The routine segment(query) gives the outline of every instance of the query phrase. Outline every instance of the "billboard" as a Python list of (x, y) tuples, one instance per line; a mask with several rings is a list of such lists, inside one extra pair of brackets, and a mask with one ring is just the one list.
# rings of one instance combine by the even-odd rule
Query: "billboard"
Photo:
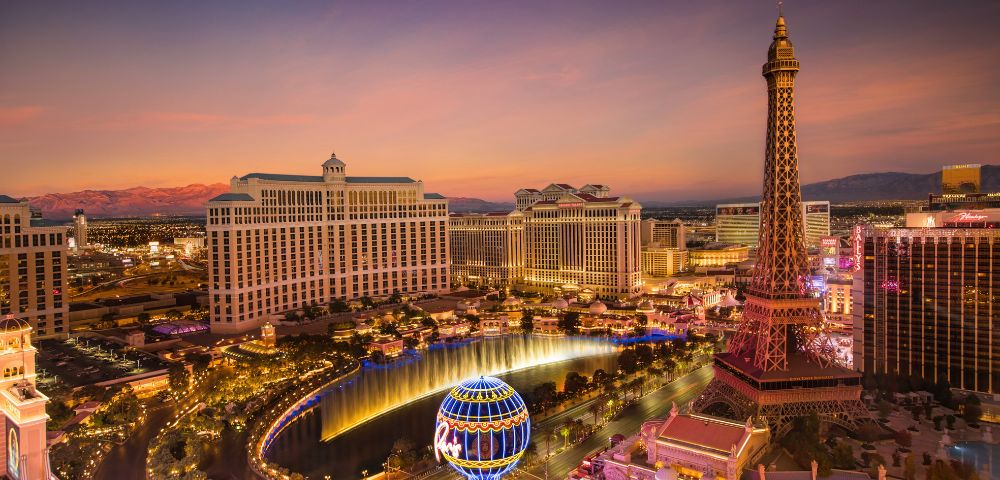
[(829, 213), (829, 204), (805, 204), (807, 214), (818, 213)]
[(717, 207), (716, 215), (723, 215), (732, 216), (741, 215), (759, 215), (760, 211), (760, 206), (731, 206), (729, 207)]

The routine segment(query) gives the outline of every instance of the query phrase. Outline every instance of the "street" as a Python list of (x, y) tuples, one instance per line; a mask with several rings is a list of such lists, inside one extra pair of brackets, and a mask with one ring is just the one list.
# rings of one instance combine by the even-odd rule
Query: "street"
[[(619, 417), (600, 428), (596, 433), (586, 440), (558, 454), (554, 454), (548, 461), (548, 478), (561, 479), (578, 466), (587, 454), (609, 445), (609, 438), (618, 432), (627, 437), (637, 432), (644, 422), (653, 418), (666, 416), (673, 401), (681, 408), (696, 397), (707, 385), (712, 377), (712, 365), (706, 365), (647, 395), (625, 409)], [(554, 416), (541, 423), (539, 427), (546, 425), (559, 425), (567, 415), (577, 416), (587, 403)], [(423, 478), (443, 479), (448, 478), (460, 478), (455, 471), (447, 467)], [(545, 441), (540, 436), (541, 428), (533, 431), (533, 440), (538, 446), (539, 455), (545, 455)], [(530, 474), (542, 478), (546, 477), (546, 465), (541, 464), (527, 470)], [(558, 441), (553, 441), (550, 445), (553, 450), (558, 446)]]

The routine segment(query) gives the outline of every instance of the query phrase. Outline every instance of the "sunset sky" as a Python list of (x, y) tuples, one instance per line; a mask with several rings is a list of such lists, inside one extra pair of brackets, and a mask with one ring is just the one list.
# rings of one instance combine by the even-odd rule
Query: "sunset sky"
[[(633, 198), (671, 200), (718, 198), (760, 192), (766, 106), (765, 85), (760, 73), (777, 14), (773, 1), (405, 1), (305, 2), (239, 1), (3, 2), (0, 12), (0, 194), (21, 195), (96, 189), (226, 182), (233, 175), (257, 172), (320, 174), (320, 165), (334, 149), (353, 175), (407, 175), (424, 181), (429, 192), (509, 201), (515, 188), (553, 182), (604, 183)], [(802, 178), (807, 182), (873, 171), (931, 172), (948, 163), (1000, 163), (1000, 1), (788, 1), (784, 11), (802, 68), (797, 81), (797, 120)]]

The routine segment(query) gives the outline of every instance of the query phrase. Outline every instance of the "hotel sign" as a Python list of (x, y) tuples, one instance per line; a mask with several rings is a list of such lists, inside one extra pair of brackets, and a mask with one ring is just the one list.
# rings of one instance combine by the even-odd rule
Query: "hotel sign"
[(987, 220), (987, 215), (983, 214), (977, 214), (966, 212), (960, 212), (949, 220), (949, 222), (960, 223), (964, 223), (981, 222)]

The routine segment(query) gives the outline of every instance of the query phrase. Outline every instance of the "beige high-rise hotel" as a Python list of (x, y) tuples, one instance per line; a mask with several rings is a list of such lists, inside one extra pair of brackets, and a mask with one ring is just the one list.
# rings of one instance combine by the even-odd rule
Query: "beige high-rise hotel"
[(31, 210), (27, 202), (17, 200), (0, 194), (0, 319), (9, 318), (23, 320), (42, 338), (68, 334), (68, 303), (64, 302), (67, 273), (67, 243), (65, 227), (41, 227), (32, 225)]
[(407, 177), (374, 177), (346, 176), (346, 164), (332, 155), (322, 166), (322, 175), (299, 175), (252, 173), (231, 179), (231, 191), (211, 199), (207, 205), (207, 234), (209, 257), (209, 283), (212, 332), (221, 333), (242, 332), (258, 328), (269, 318), (311, 304), (323, 305), (334, 299), (387, 296), (396, 293), (433, 293), (447, 290), (450, 284), (448, 262), (448, 201), (437, 193), (425, 193), (423, 182)]
[(640, 223), (641, 205), (626, 197), (611, 197), (609, 187), (602, 185), (587, 185), (579, 189), (566, 184), (552, 184), (543, 189), (520, 189), (515, 193), (516, 210), (509, 214), (453, 215), (450, 224), (452, 273), (457, 283), (502, 286), (510, 286), (548, 293), (571, 293), (587, 288), (603, 298), (631, 297), (641, 292)]

